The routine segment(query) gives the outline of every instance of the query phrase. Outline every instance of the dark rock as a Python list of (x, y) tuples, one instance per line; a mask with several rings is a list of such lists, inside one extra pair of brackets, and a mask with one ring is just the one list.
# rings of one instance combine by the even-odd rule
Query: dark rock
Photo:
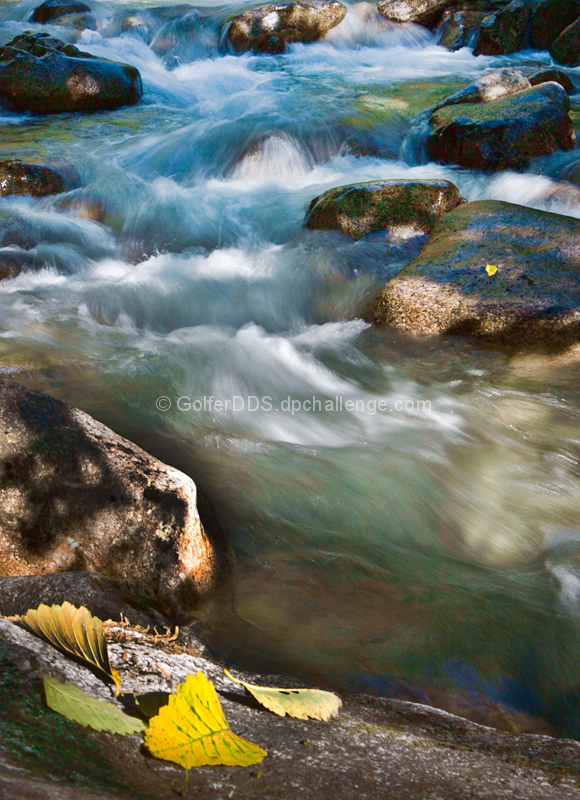
[(543, 0), (536, 6), (531, 20), (529, 36), (532, 47), (539, 50), (547, 50), (550, 46), (567, 27), (580, 17), (580, 0)]
[[(373, 323), (379, 326), (390, 325), (420, 335), (443, 334), (475, 335), (514, 349), (548, 351), (566, 347), (580, 340), (580, 253), (576, 243), (580, 234), (580, 220), (498, 201), (479, 201), (459, 206), (438, 222), (419, 256), (386, 285), (378, 296), (371, 313)], [(498, 269), (490, 276), (485, 269), (488, 262)]]
[(90, 7), (84, 3), (77, 0), (46, 0), (42, 4), (35, 8), (30, 18), (31, 22), (38, 23), (47, 23), (63, 15), (91, 13)]
[[(301, 796), (314, 800), (376, 800), (422, 800), (440, 798), (454, 800), (577, 800), (578, 794), (580, 744), (573, 741), (541, 736), (500, 732), (429, 707), (409, 702), (359, 695), (344, 698), (340, 714), (326, 723), (278, 717), (249, 699), (242, 687), (229, 681), (217, 663), (192, 651), (176, 652), (161, 642), (155, 645), (128, 629), (109, 630), (110, 663), (119, 671), (125, 692), (172, 692), (187, 676), (200, 670), (215, 684), (227, 720), (233, 731), (269, 751), (259, 768), (205, 767), (189, 771), (187, 796), (207, 798), (234, 796), (244, 800), (291, 800)], [(173, 788), (184, 784), (184, 770), (171, 763), (154, 761), (146, 755), (141, 736), (116, 737), (81, 727), (46, 708), (39, 672), (73, 683), (93, 696), (122, 706), (89, 670), (65, 658), (51, 646), (7, 620), (0, 620), (0, 768), (0, 795), (21, 800), (109, 800), (113, 797), (119, 800), (168, 800)], [(296, 687), (295, 679), (276, 676), (259, 676), (236, 672), (244, 680), (263, 685)], [(515, 732), (521, 731), (521, 716), (498, 704), (492, 712)]]
[(444, 8), (450, 4), (451, 0), (381, 0), (378, 4), (378, 10), (381, 15), (389, 20), (402, 23), (409, 22), (424, 24), (431, 22)]
[(448, 106), (466, 103), (477, 103), (491, 101), (523, 91), (531, 87), (531, 82), (517, 69), (505, 68), (490, 73), (486, 73), (463, 89), (448, 97), (436, 106), (434, 110)]
[(551, 45), (549, 51), (551, 56), (556, 62), (565, 66), (576, 67), (580, 65), (580, 18), (565, 29)]
[(572, 121), (569, 115), (570, 101), (564, 89), (559, 84), (551, 82), (539, 85), (512, 95), (488, 102), (453, 105), (435, 110), (430, 119), (430, 129), (427, 141), (427, 150), (429, 159), (443, 163), (454, 163), (464, 167), (485, 170), (497, 170), (523, 166), (532, 158), (550, 153), (560, 148), (566, 150), (573, 149), (575, 142), (575, 135)]
[(374, 231), (385, 230), (390, 234), (410, 229), (418, 233), (430, 233), (437, 219), (464, 201), (455, 185), (447, 181), (429, 180), (389, 180), (377, 182), (363, 183), (329, 190), (312, 201), (306, 221), (306, 226), (312, 229), (337, 230), (358, 240)]
[(527, 31), (532, 11), (527, 0), (513, 0), (504, 8), (492, 15), (488, 15), (482, 22), (473, 55), (496, 55), (513, 53), (525, 48), (527, 35)]
[(21, 195), (44, 196), (63, 192), (75, 187), (66, 177), (53, 168), (45, 165), (26, 164), (16, 159), (0, 160), (0, 195), (17, 194)]
[(574, 85), (568, 76), (563, 72), (555, 68), (545, 68), (537, 71), (527, 76), (529, 81), (532, 86), (548, 82), (555, 82), (560, 84), (565, 89), (568, 94), (572, 93), (574, 89)]
[(113, 108), (138, 102), (143, 92), (141, 78), (135, 67), (94, 57), (79, 50), (75, 47), (42, 33), (38, 34), (22, 34), (0, 49), (0, 96), (7, 100), (14, 109), (21, 111), (29, 110), (39, 113), (55, 113)]
[(451, 9), (444, 13), (442, 21), (437, 30), (439, 36), (438, 44), (447, 48), (452, 51), (456, 51), (464, 47), (473, 46), (478, 35), (483, 19), (487, 16), (486, 12), (482, 11), (463, 10), (459, 11)]
[(177, 614), (186, 611), (215, 583), (229, 555), (219, 529), (205, 530), (198, 515), (196, 485), (184, 474), (160, 462), (76, 408), (0, 378), (0, 423), (3, 434), (0, 440), (0, 575), (13, 576), (77, 570), (97, 571), (113, 579), (134, 579), (146, 584)]
[(9, 248), (2, 248), (0, 251), (0, 280), (2, 280), (17, 277), (22, 271), (24, 265), (23, 260), (16, 252)]
[(132, 580), (111, 579), (97, 573), (79, 572), (61, 572), (54, 574), (0, 577), (0, 615), (8, 616), (25, 615), (29, 609), (36, 608), (41, 604), (51, 605), (69, 602), (78, 607), (83, 606), (102, 620), (121, 620), (121, 615), (134, 625), (146, 626), (151, 625), (167, 625), (168, 621), (163, 613), (163, 608), (148, 585)]
[(347, 12), (346, 7), (336, 0), (313, 0), (312, 2), (266, 5), (251, 9), (232, 18), (228, 31), (228, 39), (237, 51), (249, 50), (274, 54), (283, 52), (289, 44), (296, 42), (310, 43), (319, 39), (343, 20)]

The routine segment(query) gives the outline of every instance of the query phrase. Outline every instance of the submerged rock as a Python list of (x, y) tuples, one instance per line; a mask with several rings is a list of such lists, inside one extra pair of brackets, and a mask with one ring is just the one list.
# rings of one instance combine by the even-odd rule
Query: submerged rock
[(571, 67), (576, 67), (580, 65), (580, 17), (562, 32), (552, 43), (549, 50), (550, 54), (555, 61), (560, 64)]
[(385, 230), (392, 235), (403, 232), (430, 233), (437, 219), (464, 201), (455, 185), (444, 180), (389, 180), (364, 183), (329, 190), (312, 201), (306, 221), (306, 226), (312, 229), (337, 230), (357, 240), (374, 231)]
[(0, 195), (17, 194), (21, 195), (44, 196), (61, 193), (78, 186), (78, 181), (70, 180), (70, 176), (65, 176), (55, 169), (46, 165), (26, 164), (17, 159), (0, 160)]
[(35, 34), (21, 34), (0, 49), (0, 96), (9, 102), (12, 107), (19, 111), (31, 111), (39, 113), (57, 113), (71, 111), (88, 111), (113, 108), (138, 102), (143, 92), (140, 74), (135, 67), (92, 56), (45, 33)]
[(195, 10), (193, 6), (186, 4), (172, 6), (165, 6), (142, 9), (122, 10), (115, 14), (102, 35), (108, 38), (116, 37), (126, 34), (139, 38), (149, 44), (162, 26), (169, 22), (177, 19)]
[(65, 15), (90, 13), (91, 9), (88, 5), (78, 0), (46, 0), (42, 4), (36, 7), (32, 13), (30, 18), (31, 22), (38, 23), (47, 23)]
[(505, 68), (490, 73), (486, 73), (463, 89), (448, 97), (436, 106), (434, 110), (451, 105), (466, 103), (477, 103), (490, 101), (514, 94), (529, 88), (533, 84), (518, 69)]
[(476, 45), (474, 49), (474, 55), (496, 55), (513, 53), (525, 48), (527, 32), (532, 10), (531, 6), (527, 0), (513, 0), (506, 7), (491, 15), (486, 16), (481, 23)]
[(482, 337), (516, 349), (547, 350), (565, 347), (580, 340), (580, 253), (576, 244), (580, 235), (580, 220), (499, 201), (480, 201), (461, 205), (439, 221), (418, 257), (385, 286), (377, 298), (371, 313), (373, 323), (378, 326), (391, 325), (403, 330), (422, 335), (449, 333)]
[(160, 462), (78, 409), (0, 378), (0, 419), (3, 433), (0, 443), (0, 575), (11, 576), (77, 570), (98, 571), (113, 579), (136, 579), (148, 585), (162, 600), (182, 611), (191, 608), (202, 593), (213, 587), (229, 555), (218, 528), (206, 531), (199, 518), (196, 485), (186, 475)]
[(283, 52), (289, 44), (296, 42), (308, 43), (318, 40), (343, 20), (347, 12), (346, 7), (336, 0), (312, 0), (312, 2), (298, 2), (287, 4), (276, 4), (260, 6), (244, 12), (234, 17), (231, 21), (228, 31), (228, 39), (237, 51), (249, 50), (274, 54)]
[(427, 152), (430, 159), (443, 163), (452, 163), (468, 168), (484, 170), (496, 170), (523, 166), (532, 158), (553, 152), (558, 149), (569, 150), (575, 146), (575, 135), (572, 121), (569, 115), (570, 101), (563, 87), (551, 81), (490, 102), (453, 105), (436, 109), (430, 117), (430, 127), (427, 142)]
[(580, 17), (580, 0), (541, 0), (534, 10), (530, 25), (530, 43), (534, 49), (547, 50), (567, 27)]
[(450, 5), (451, 0), (381, 0), (378, 4), (378, 10), (381, 15), (389, 20), (402, 23), (407, 22), (412, 22), (421, 24), (430, 22), (433, 18), (447, 6)]
[[(194, 644), (179, 648), (158, 637), (156, 644), (139, 632), (123, 627), (108, 629), (110, 665), (119, 672), (126, 693), (173, 692), (186, 676), (201, 671), (216, 687), (226, 719), (235, 733), (265, 748), (268, 753), (258, 770), (215, 766), (190, 770), (187, 794), (207, 798), (235, 796), (257, 800), (289, 800), (301, 796), (314, 800), (365, 798), (385, 798), (465, 800), (573, 800), (578, 794), (580, 744), (570, 740), (522, 734), (535, 721), (494, 702), (465, 697), (465, 706), (481, 705), (486, 725), (500, 719), (510, 733), (478, 725), (448, 713), (411, 702), (366, 695), (345, 696), (339, 715), (325, 723), (277, 716), (250, 700), (242, 686), (227, 680), (221, 667)], [(124, 708), (108, 687), (83, 666), (70, 661), (51, 646), (8, 620), (0, 620), (0, 703), (4, 712), (0, 720), (0, 793), (23, 800), (58, 796), (59, 800), (102, 800), (106, 798), (168, 800), (168, 787), (184, 785), (184, 770), (170, 762), (151, 761), (143, 747), (142, 735), (116, 737), (81, 727), (47, 708), (39, 672), (76, 685), (93, 696)], [(295, 687), (302, 684), (291, 678), (235, 673), (246, 681), (260, 685)]]

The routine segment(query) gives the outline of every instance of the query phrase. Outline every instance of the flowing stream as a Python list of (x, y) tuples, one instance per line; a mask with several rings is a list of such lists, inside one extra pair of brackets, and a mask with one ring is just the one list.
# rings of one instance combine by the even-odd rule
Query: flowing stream
[[(338, 233), (308, 232), (302, 224), (311, 199), (332, 186), (391, 177), (448, 178), (467, 199), (500, 199), (580, 217), (580, 208), (554, 199), (553, 184), (575, 170), (577, 151), (536, 160), (528, 172), (487, 175), (425, 163), (420, 129), (410, 119), (490, 68), (518, 65), (530, 68), (551, 63), (546, 52), (475, 58), (467, 48), (453, 54), (435, 45), (431, 32), (414, 25), (388, 25), (366, 2), (348, 6), (347, 18), (321, 43), (293, 46), (284, 56), (232, 55), (220, 40), (222, 22), (239, 6), (201, 7), (195, 35), (151, 49), (138, 26), (118, 36), (104, 35), (115, 13), (140, 6), (94, 2), (97, 29), (78, 34), (56, 25), (42, 27), (88, 52), (138, 66), (145, 94), (139, 105), (111, 112), (45, 117), (0, 113), (0, 155), (71, 162), (81, 175), (82, 188), (49, 198), (2, 197), (0, 217), (32, 254), (35, 268), (0, 284), (0, 355), (3, 373), (77, 405), (191, 476), (208, 492), (238, 557), (233, 571), (199, 610), (197, 623), (214, 652), (242, 667), (298, 675), (322, 685), (423, 699), (448, 707), (455, 694), (543, 717), (560, 733), (580, 737), (580, 382), (577, 367), (563, 359), (505, 355), (460, 339), (422, 341), (370, 328), (361, 317), (377, 289), (420, 251), (421, 237), (389, 241), (380, 232), (356, 243)], [(0, 3), (0, 45), (33, 26), (24, 21), (37, 2)], [(580, 87), (580, 72), (567, 71)]]

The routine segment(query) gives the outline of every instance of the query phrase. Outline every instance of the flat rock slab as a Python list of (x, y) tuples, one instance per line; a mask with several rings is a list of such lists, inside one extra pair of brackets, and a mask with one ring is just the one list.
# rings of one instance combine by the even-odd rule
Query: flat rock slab
[(558, 149), (569, 150), (575, 146), (575, 135), (572, 121), (569, 115), (570, 101), (564, 88), (558, 83), (548, 82), (493, 101), (452, 105), (434, 111), (430, 118), (430, 127), (427, 142), (427, 152), (430, 159), (437, 162), (457, 164), (467, 168), (491, 171), (525, 166), (531, 158), (548, 154)]
[(203, 593), (214, 585), (229, 554), (218, 529), (206, 531), (198, 515), (196, 486), (188, 476), (164, 464), (78, 409), (0, 378), (0, 576), (38, 575), (69, 570), (92, 570), (114, 579), (135, 579), (149, 586), (177, 615), (192, 607)]
[(234, 48), (239, 51), (251, 50), (258, 52), (275, 54), (284, 52), (288, 45), (297, 42), (308, 43), (318, 40), (343, 20), (347, 12), (346, 7), (336, 0), (314, 0), (312, 2), (266, 5), (251, 9), (236, 16), (231, 21), (227, 35)]
[(41, 114), (108, 109), (137, 103), (143, 94), (142, 82), (138, 70), (132, 66), (107, 60), (92, 56), (45, 33), (29, 34), (18, 36), (0, 49), (0, 96), (18, 111), (32, 111)]
[[(301, 796), (314, 800), (424, 800), (429, 797), (454, 800), (578, 800), (580, 796), (580, 746), (577, 742), (527, 734), (518, 736), (499, 732), (422, 705), (365, 696), (346, 697), (340, 715), (328, 722), (305, 721), (275, 716), (247, 696), (242, 688), (227, 681), (220, 666), (206, 657), (172, 652), (162, 645), (154, 647), (142, 636), (111, 630), (109, 649), (112, 665), (120, 672), (124, 689), (131, 691), (172, 691), (187, 675), (201, 670), (216, 686), (225, 715), (233, 731), (265, 748), (269, 754), (257, 768), (205, 767), (191, 770), (185, 797), (213, 800), (230, 796), (239, 800), (291, 800)], [(0, 795), (26, 800), (48, 798), (92, 800), (142, 798), (165, 800), (173, 796), (172, 787), (184, 786), (185, 771), (170, 763), (148, 758), (140, 736), (115, 736), (86, 729), (45, 708), (38, 670), (73, 683), (96, 697), (115, 703), (109, 690), (85, 668), (66, 659), (51, 647), (7, 620), (0, 620), (0, 703), (5, 712), (0, 719)], [(243, 674), (245, 680), (264, 685), (295, 686), (293, 679)]]
[(390, 235), (411, 232), (424, 234), (430, 232), (437, 219), (464, 201), (455, 185), (444, 180), (389, 180), (357, 184), (330, 190), (312, 201), (306, 222), (307, 227), (312, 229), (337, 230), (357, 240), (375, 231), (384, 230)]
[[(375, 302), (371, 315), (376, 326), (391, 325), (403, 330), (422, 335), (449, 333), (482, 337), (517, 349), (548, 350), (566, 347), (580, 340), (580, 220), (498, 201), (480, 201), (459, 206), (438, 222), (419, 256), (386, 285)], [(485, 268), (489, 264), (496, 268), (495, 274), (489, 275)]]

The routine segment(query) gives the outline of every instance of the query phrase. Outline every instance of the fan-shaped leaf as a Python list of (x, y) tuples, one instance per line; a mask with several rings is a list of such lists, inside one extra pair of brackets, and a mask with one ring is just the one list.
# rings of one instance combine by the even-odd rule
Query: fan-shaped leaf
[(83, 607), (78, 608), (65, 601), (65, 604), (49, 606), (42, 604), (35, 610), (30, 609), (21, 621), (29, 630), (47, 641), (66, 655), (75, 657), (85, 662), (115, 684), (117, 695), (121, 681), (119, 674), (111, 668), (101, 620), (91, 615), (87, 608)]
[(217, 764), (246, 766), (261, 762), (267, 752), (256, 745), (234, 734), (227, 724), (213, 684), (199, 671), (196, 676), (189, 675), (184, 683), (178, 686), (175, 694), (170, 697), (167, 705), (161, 708), (159, 714), (150, 720), (150, 725), (145, 734), (145, 742), (151, 753), (158, 758), (175, 762), (188, 769), (209, 764)]
[(126, 714), (112, 704), (93, 698), (78, 687), (68, 683), (64, 683), (43, 674), (43, 679), (47, 704), (50, 708), (71, 720), (99, 731), (107, 731), (111, 733), (126, 735), (140, 733), (146, 728), (145, 724), (140, 720)]
[(255, 698), (259, 702), (272, 712), (281, 716), (288, 715), (300, 719), (306, 719), (311, 718), (325, 721), (337, 715), (342, 703), (339, 697), (333, 693), (314, 689), (277, 688), (256, 686), (236, 679), (230, 674), (228, 670), (224, 670), (228, 678), (234, 682), (243, 685)]

